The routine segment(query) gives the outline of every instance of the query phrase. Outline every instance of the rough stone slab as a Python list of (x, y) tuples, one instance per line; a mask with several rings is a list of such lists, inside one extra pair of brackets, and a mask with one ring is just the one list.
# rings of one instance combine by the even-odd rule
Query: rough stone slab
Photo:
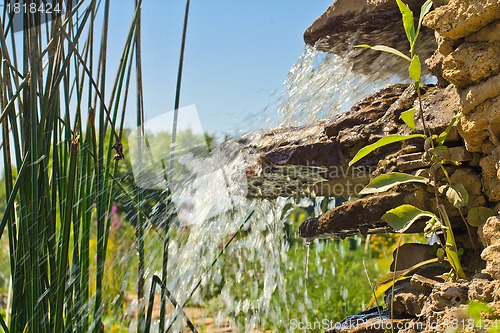
[[(404, 243), (393, 251), (392, 255), (393, 259), (390, 268), (392, 272), (396, 271), (400, 271), (408, 269), (415, 265), (427, 260), (435, 258), (435, 253), (432, 253), (433, 248), (431, 245), (418, 243)], [(394, 267), (397, 260), (397, 268)]]
[(465, 142), (468, 151), (473, 152), (480, 152), (488, 154), (492, 152), (495, 147), (500, 144), (500, 96), (496, 97), (497, 98), (487, 100), (471, 112), (461, 117), (459, 131)]
[[(367, 44), (372, 45), (383, 44), (406, 52), (408, 48), (408, 42), (401, 21), (401, 14), (396, 2), (392, 0), (336, 0), (330, 7), (305, 30), (304, 37), (306, 44), (317, 47), (320, 51), (333, 53), (344, 57), (348, 57), (353, 66), (354, 71), (368, 74), (379, 73), (383, 71), (389, 71), (393, 74), (406, 74), (405, 70), (407, 66), (406, 61), (395, 56), (373, 51), (352, 49), (355, 44)], [(436, 45), (432, 30), (425, 28), (421, 30), (417, 46), (417, 53), (424, 59), (428, 58), (434, 50)], [(416, 14), (425, 0), (407, 0), (407, 2)]]
[(493, 152), (480, 160), (480, 165), (482, 168), (482, 172), (483, 190), (491, 202), (500, 202), (500, 147), (497, 147)]
[(493, 22), (483, 28), (475, 33), (466, 37), (465, 40), (467, 42), (489, 42), (500, 41), (500, 20)]
[(439, 32), (440, 35), (457, 40), (473, 33), (479, 30), (494, 21), (500, 19), (500, 1), (496, 0), (452, 0), (447, 4), (437, 8), (429, 13), (425, 18), (423, 24), (428, 27)]
[(483, 103), (487, 100), (496, 97), (500, 95), (500, 74), (491, 77), (485, 81), (473, 86), (463, 89), (459, 89), (461, 108), (462, 113), (466, 115), (478, 106)]
[[(378, 31), (384, 27), (396, 23), (401, 23), (401, 15), (398, 7), (395, 1), (389, 0), (335, 0), (329, 8), (308, 27), (304, 33), (304, 41), (310, 45), (314, 45), (320, 38), (329, 37), (335, 39), (339, 42), (345, 37), (343, 33), (352, 33), (360, 31), (368, 32)], [(425, 1), (423, 0), (411, 0), (406, 2), (415, 12)], [(404, 36), (401, 40), (407, 40)]]
[(461, 45), (444, 59), (442, 67), (443, 73), (443, 78), (452, 83), (456, 86), (461, 87), (478, 83), (494, 75), (500, 74), (500, 62), (498, 59), (500, 52), (500, 42), (479, 42), (477, 43), (465, 43)]
[[(416, 93), (412, 87), (400, 84), (387, 87), (355, 104), (349, 112), (336, 115), (310, 126), (298, 128), (284, 128), (265, 132), (248, 134), (236, 142), (248, 158), (246, 173), (249, 197), (272, 198), (291, 195), (302, 192), (313, 191), (318, 195), (339, 197), (357, 194), (369, 181), (370, 176), (382, 159), (401, 150), (406, 143), (389, 145), (378, 150), (357, 163), (352, 167), (348, 167), (349, 162), (359, 149), (389, 134), (411, 134), (410, 130), (398, 116), (415, 105)], [(423, 102), (427, 126), (435, 133), (440, 133), (449, 123), (455, 109), (453, 100), (446, 91), (441, 91), (432, 87), (423, 87)], [(423, 144), (422, 140), (415, 140), (414, 147), (417, 152)], [(441, 112), (433, 112), (437, 108)], [(418, 131), (422, 129), (419, 124)]]
[[(316, 218), (311, 218), (304, 221), (300, 227), (299, 234), (302, 238), (309, 239), (319, 238), (338, 237), (343, 238), (350, 235), (357, 234), (369, 234), (393, 230), (387, 223), (380, 219), (387, 211), (403, 204), (411, 204), (426, 210), (433, 211), (434, 202), (433, 193), (416, 190), (412, 192), (392, 192), (374, 195), (351, 201), (346, 202), (339, 206), (333, 208)], [(422, 231), (426, 221), (422, 221), (422, 223), (415, 223), (407, 232), (409, 233)]]
[(487, 247), (481, 254), (481, 258), (486, 261), (487, 265), (485, 271), (489, 274), (495, 279), (500, 279), (500, 244), (495, 244)]

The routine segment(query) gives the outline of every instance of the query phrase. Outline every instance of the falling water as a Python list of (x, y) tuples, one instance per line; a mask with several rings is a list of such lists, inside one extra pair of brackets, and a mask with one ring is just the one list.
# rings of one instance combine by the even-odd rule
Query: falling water
[(389, 67), (391, 70), (381, 70), (371, 73), (371, 69), (362, 73), (352, 65), (352, 58), (358, 54), (358, 49), (341, 56), (333, 53), (326, 53), (319, 51), (313, 46), (306, 45), (302, 54), (289, 72), (282, 88), (277, 90), (274, 94), (275, 102), (268, 106), (265, 111), (257, 115), (253, 114), (248, 120), (252, 123), (252, 119), (257, 118), (258, 122), (253, 121), (253, 127), (262, 128), (264, 123), (266, 129), (281, 127), (288, 127), (309, 125), (320, 119), (336, 114), (348, 111), (354, 103), (388, 85), (404, 82), (406, 77), (406, 68), (401, 66), (400, 62), (392, 56), (381, 55), (366, 68)]
[[(286, 276), (293, 273), (293, 268), (286, 266), (290, 248), (284, 226), (290, 222), (288, 213), (292, 209), (313, 207), (312, 213), (317, 216), (321, 213), (322, 198), (280, 198), (276, 200), (246, 199), (241, 189), (246, 162), (240, 153), (211, 147), (211, 154), (193, 154), (192, 150), (176, 149), (176, 170), (182, 170), (179, 177), (172, 177), (176, 184), (167, 184), (160, 168), (156, 170), (153, 164), (141, 163), (139, 173), (134, 172), (139, 185), (155, 188), (171, 187), (172, 208), (174, 220), (167, 221), (168, 208), (156, 209), (150, 219), (156, 227), (170, 224), (167, 287), (178, 304), (203, 304), (206, 300), (206, 295), (220, 295), (217, 301), (218, 313), (212, 315), (221, 326), (228, 317), (231, 325), (241, 331), (251, 331), (266, 323), (285, 331), (290, 331), (287, 304), (294, 301), (296, 292), (302, 291), (304, 300), (299, 306), (306, 320), (306, 313), (315, 307), (307, 292), (307, 282), (311, 273), (325, 278), (336, 275), (336, 267), (325, 267), (318, 253), (323, 250), (323, 243), (317, 242), (307, 246), (305, 274), (299, 280), (298, 290), (286, 290)], [(353, 103), (388, 83), (387, 78), (371, 80), (354, 72), (345, 59), (333, 54), (324, 54), (308, 46), (291, 70), (275, 105), (260, 116), (268, 117), (266, 128), (276, 127), (303, 126), (333, 114), (348, 111)], [(150, 281), (154, 274), (163, 279), (160, 260), (163, 254), (161, 247), (146, 242), (147, 263), (146, 280)], [(181, 313), (169, 310), (166, 325), (172, 325), (173, 331), (181, 331), (184, 323)], [(168, 159), (168, 149), (161, 151), (162, 147), (155, 147), (155, 139), (150, 145), (141, 148), (150, 149), (143, 156), (160, 156), (155, 162)], [(309, 272), (310, 247), (314, 248), (317, 271)], [(157, 230), (151, 227), (146, 233), (146, 239), (157, 239)], [(340, 296), (343, 300), (349, 295), (347, 287), (340, 287)], [(136, 313), (139, 302), (127, 309), (130, 314)], [(339, 252), (341, 257), (345, 255), (345, 247), (340, 243)], [(272, 299), (277, 296), (281, 301), (281, 307), (274, 304)], [(329, 286), (323, 292), (330, 296), (332, 291)], [(278, 117), (269, 114), (272, 108)], [(131, 155), (138, 153), (131, 148)], [(147, 297), (143, 302), (148, 305)]]

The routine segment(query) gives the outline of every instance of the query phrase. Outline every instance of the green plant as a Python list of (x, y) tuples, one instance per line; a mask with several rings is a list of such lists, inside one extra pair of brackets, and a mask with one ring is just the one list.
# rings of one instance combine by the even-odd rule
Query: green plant
[[(42, 25), (41, 12), (24, 14), (24, 30), (14, 33), (14, 18), (5, 6), (0, 24), (0, 52), (2, 57), (0, 95), (5, 193), (8, 199), (0, 225), (0, 235), (9, 240), (10, 268), (13, 284), (12, 302), (9, 323), (0, 318), (0, 324), (5, 332), (25, 332), (102, 331), (104, 275), (111, 220), (108, 215), (116, 192), (112, 176), (123, 156), (121, 138), (134, 55), (134, 36), (138, 34), (139, 11), (134, 14), (123, 49), (111, 90), (107, 92), (110, 74), (107, 60), (108, 29), (110, 0), (74, 1), (74, 8)], [(91, 272), (91, 250), (96, 252), (96, 274)], [(92, 250), (91, 235), (95, 231), (96, 241)], [(62, 7), (64, 1), (53, 1)]]
[[(420, 31), (423, 18), (433, 5), (431, 0), (426, 1), (422, 6), (417, 28), (415, 28), (413, 14), (409, 7), (400, 0), (395, 0), (402, 14), (403, 24), (410, 47), (409, 56), (390, 47), (379, 45), (372, 47), (368, 45), (359, 45), (358, 47), (367, 48), (390, 53), (401, 57), (409, 62), (408, 71), (410, 77), (414, 82), (414, 86), (417, 93), (419, 104), (419, 116), (424, 133), (405, 135), (389, 135), (368, 146), (361, 149), (348, 164), (352, 165), (378, 148), (392, 143), (415, 139), (424, 140), (424, 158), (429, 168), (429, 177), (419, 177), (396, 172), (382, 175), (372, 180), (360, 194), (368, 194), (386, 191), (395, 186), (407, 183), (421, 183), (434, 185), (437, 206), (436, 210), (438, 214), (420, 209), (411, 205), (405, 204), (390, 210), (382, 217), (396, 232), (404, 232), (416, 221), (422, 219), (428, 219), (424, 231), (427, 236), (441, 232), (445, 235), (445, 241), (442, 245), (442, 252), (438, 251), (439, 256), (444, 258), (451, 264), (453, 274), (449, 277), (458, 278), (466, 277), (460, 262), (459, 255), (450, 221), (444, 205), (440, 201), (439, 192), (446, 192), (446, 198), (458, 209), (466, 206), (468, 199), (468, 193), (462, 184), (452, 184), (444, 165), (451, 163), (457, 166), (458, 162), (448, 159), (448, 149), (444, 144), (449, 133), (457, 121), (457, 117), (453, 118), (448, 128), (439, 135), (433, 135), (427, 128), (425, 121), (420, 88), (421, 80), (421, 65), (420, 58), (415, 53), (415, 45)], [(400, 117), (411, 130), (416, 130), (415, 118), (415, 108), (402, 112)], [(438, 188), (438, 180), (435, 173), (438, 169), (442, 171), (446, 177), (448, 184)]]

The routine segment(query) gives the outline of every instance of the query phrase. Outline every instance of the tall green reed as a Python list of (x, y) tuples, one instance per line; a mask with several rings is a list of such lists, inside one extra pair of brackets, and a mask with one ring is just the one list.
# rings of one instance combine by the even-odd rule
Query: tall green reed
[[(11, 310), (9, 323), (1, 318), (0, 325), (7, 332), (30, 332), (103, 331), (103, 279), (110, 220), (107, 215), (118, 187), (113, 183), (118, 163), (123, 157), (121, 142), (125, 112), (130, 91), (134, 59), (136, 76), (140, 77), (139, 29), (141, 1), (137, 1), (119, 64), (108, 64), (107, 57), (110, 0), (81, 0), (63, 15), (41, 25), (35, 25), (41, 18), (39, 13), (25, 15), (23, 31), (14, 32), (13, 18), (5, 6), (0, 22), (0, 52), (2, 57), (0, 94), (3, 171), (7, 196), (7, 206), (0, 224), (0, 236), (9, 238), (10, 266), (13, 285)], [(97, 219), (96, 274), (91, 273), (90, 242), (92, 223)], [(107, 82), (114, 82), (110, 92), (106, 91)], [(137, 81), (136, 91), (142, 91), (141, 83)], [(63, 0), (53, 1), (63, 6)]]

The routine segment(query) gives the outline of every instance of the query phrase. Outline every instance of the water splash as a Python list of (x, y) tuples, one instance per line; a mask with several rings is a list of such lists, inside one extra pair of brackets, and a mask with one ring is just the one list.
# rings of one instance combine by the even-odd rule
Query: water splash
[[(310, 125), (320, 119), (336, 114), (348, 111), (354, 103), (388, 85), (404, 81), (406, 68), (395, 67), (388, 71), (381, 71), (374, 75), (367, 76), (353, 69), (351, 55), (340, 56), (319, 51), (313, 46), (306, 45), (302, 54), (289, 72), (282, 88), (276, 92), (276, 102), (270, 105), (256, 117), (257, 121), (252, 121), (255, 128), (267, 129), (281, 127), (281, 128)], [(390, 57), (386, 62), (392, 63)], [(351, 52), (359, 52), (357, 49)]]

